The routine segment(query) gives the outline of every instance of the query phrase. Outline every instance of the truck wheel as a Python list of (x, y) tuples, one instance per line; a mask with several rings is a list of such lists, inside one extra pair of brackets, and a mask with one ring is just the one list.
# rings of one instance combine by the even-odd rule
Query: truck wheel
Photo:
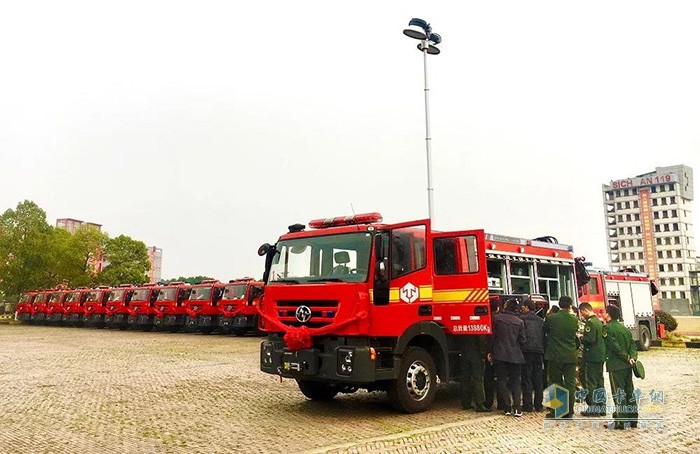
[(244, 335), (248, 332), (247, 328), (234, 328), (233, 330), (233, 334), (236, 336), (246, 336)]
[(650, 349), (651, 343), (651, 336), (649, 328), (645, 325), (639, 325), (639, 334), (638, 347), (640, 351), (646, 351)]
[(300, 390), (308, 399), (320, 401), (328, 401), (333, 399), (339, 391), (335, 385), (323, 383), (313, 382), (301, 380), (297, 380), (298, 385)]
[(435, 398), (437, 382), (436, 377), (436, 370), (433, 359), (424, 348), (410, 347), (404, 353), (399, 372), (399, 376), (390, 386), (388, 393), (393, 405), (399, 410), (408, 413), (414, 413), (421, 412), (429, 408)]
[(214, 329), (213, 327), (203, 327), (202, 329), (201, 327), (201, 331), (204, 335), (208, 335), (212, 333)]

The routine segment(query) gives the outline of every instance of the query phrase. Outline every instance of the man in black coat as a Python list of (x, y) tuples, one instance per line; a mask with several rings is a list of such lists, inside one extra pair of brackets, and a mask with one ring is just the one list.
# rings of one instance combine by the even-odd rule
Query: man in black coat
[(507, 406), (506, 415), (522, 416), (521, 405), (521, 366), (525, 361), (522, 349), (527, 341), (524, 323), (516, 314), (518, 304), (515, 298), (507, 301), (502, 312), (493, 315), (493, 357), (498, 384), (499, 399)]
[(544, 320), (535, 313), (535, 305), (529, 298), (523, 302), (521, 318), (524, 323), (527, 342), (523, 348), (525, 363), (522, 368), (522, 379), (524, 387), (523, 406), (524, 410), (530, 412), (543, 410), (543, 377), (543, 359), (545, 340), (543, 328), (544, 324)]

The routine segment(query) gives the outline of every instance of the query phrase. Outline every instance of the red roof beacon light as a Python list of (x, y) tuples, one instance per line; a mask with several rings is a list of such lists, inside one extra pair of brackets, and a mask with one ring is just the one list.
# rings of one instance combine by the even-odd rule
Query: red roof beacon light
[(345, 216), (313, 220), (309, 222), (309, 227), (319, 229), (331, 227), (344, 226), (360, 224), (366, 224), (382, 222), (383, 219), (380, 213), (373, 212), (371, 213), (366, 213), (349, 216)]

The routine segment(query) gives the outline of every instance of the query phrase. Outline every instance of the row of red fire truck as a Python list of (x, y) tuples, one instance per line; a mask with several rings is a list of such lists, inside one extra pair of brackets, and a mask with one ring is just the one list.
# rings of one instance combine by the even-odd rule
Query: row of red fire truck
[(16, 316), (19, 321), (31, 323), (81, 325), (126, 329), (130, 327), (147, 330), (157, 328), (174, 332), (183, 329), (202, 332), (208, 334), (215, 330), (242, 335), (248, 332), (257, 330), (257, 309), (262, 293), (262, 283), (248, 278), (223, 283), (216, 280), (208, 280), (196, 285), (174, 282), (162, 285), (148, 284), (137, 286), (126, 284), (116, 287), (103, 286), (94, 288), (52, 289), (22, 293), (17, 306)]
[(261, 326), (268, 335), (261, 345), (261, 370), (266, 373), (294, 379), (305, 396), (314, 400), (329, 400), (339, 393), (350, 393), (360, 389), (387, 391), (397, 408), (405, 412), (422, 412), (433, 403), (438, 382), (449, 382), (460, 375), (460, 352), (465, 336), (492, 334), (491, 300), (527, 296), (538, 303), (541, 316), (564, 295), (591, 303), (601, 316), (605, 303), (621, 306), (625, 322), (645, 350), (656, 333), (651, 302), (651, 285), (647, 276), (636, 273), (606, 273), (587, 270), (582, 260), (575, 257), (571, 246), (559, 244), (551, 236), (531, 240), (488, 234), (481, 230), (442, 232), (433, 231), (429, 220), (384, 225), (378, 212), (310, 221), (308, 231), (303, 224), (295, 224), (272, 245), (264, 244), (258, 252), (265, 260), (265, 295), (259, 308)]

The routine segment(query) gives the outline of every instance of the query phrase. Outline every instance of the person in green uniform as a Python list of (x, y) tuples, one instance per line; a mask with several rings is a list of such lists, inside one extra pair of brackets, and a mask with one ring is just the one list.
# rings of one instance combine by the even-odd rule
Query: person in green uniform
[[(569, 393), (568, 412), (562, 417), (571, 418), (574, 412), (575, 386), (575, 381), (578, 345), (578, 321), (571, 311), (572, 299), (567, 296), (562, 296), (559, 301), (560, 311), (546, 317), (544, 324), (544, 332), (546, 337), (545, 358), (547, 362), (547, 378), (548, 386), (556, 384), (567, 389)], [(550, 411), (550, 417), (554, 416)]]
[(613, 415), (615, 429), (637, 428), (638, 408), (632, 378), (632, 367), (637, 359), (637, 350), (630, 332), (621, 322), (621, 313), (618, 307), (609, 305), (606, 309), (611, 321), (604, 328), (603, 336), (606, 349), (606, 368), (608, 372), (615, 409)]
[(603, 323), (596, 317), (591, 305), (588, 303), (582, 303), (579, 308), (580, 313), (585, 320), (584, 332), (582, 337), (583, 351), (583, 385), (587, 391), (586, 396), (587, 410), (581, 414), (587, 416), (605, 416), (606, 412), (606, 398), (604, 389), (603, 366), (606, 359), (606, 354), (605, 343), (603, 337)]
[(491, 410), (485, 406), (486, 400), (484, 382), (484, 378), (485, 360), (488, 354), (488, 344), (486, 336), (464, 335), (462, 338), (462, 361), (461, 365), (463, 371), (461, 379), (461, 408), (467, 410), (472, 408), (478, 412), (487, 412)]

